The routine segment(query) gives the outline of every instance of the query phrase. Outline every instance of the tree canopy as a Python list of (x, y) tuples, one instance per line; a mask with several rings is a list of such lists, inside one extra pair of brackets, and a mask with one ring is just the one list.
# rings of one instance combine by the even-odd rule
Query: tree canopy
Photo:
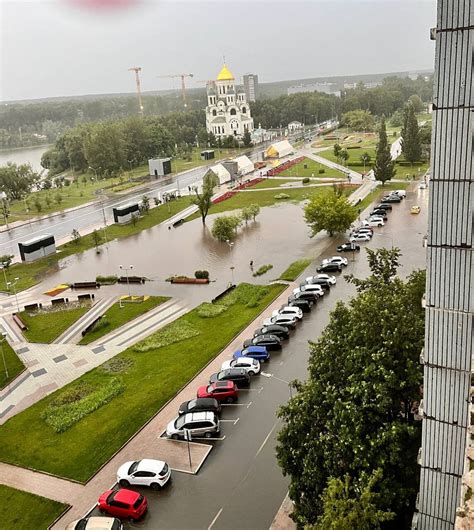
[(5, 165), (0, 167), (0, 189), (6, 193), (9, 200), (19, 200), (26, 196), (31, 190), (34, 184), (39, 178), (39, 174), (33, 170), (30, 164), (18, 164), (9, 162)]
[(198, 187), (195, 187), (194, 191), (195, 195), (191, 197), (191, 202), (197, 206), (201, 215), (202, 223), (205, 224), (206, 218), (208, 214), (210, 208), (212, 204), (212, 197), (214, 194), (214, 189), (219, 183), (219, 179), (212, 171), (208, 171), (203, 178), (203, 183), (202, 190), (200, 193)]
[(375, 178), (383, 184), (387, 181), (392, 179), (395, 174), (395, 161), (392, 159), (390, 145), (388, 142), (386, 131), (385, 119), (383, 117), (380, 126), (378, 143), (376, 147), (376, 157), (374, 169)]
[(374, 130), (375, 126), (375, 120), (373, 115), (369, 111), (363, 110), (352, 110), (354, 111), (349, 111), (343, 114), (341, 120), (341, 124), (355, 131), (365, 131), (370, 132)]
[(337, 233), (346, 231), (356, 219), (358, 214), (356, 210), (349, 202), (345, 196), (335, 192), (326, 195), (316, 195), (311, 198), (304, 209), (304, 214), (306, 222), (312, 230), (312, 236), (316, 235), (319, 231), (325, 230), (331, 236)]
[(212, 231), (212, 235), (217, 239), (224, 242), (235, 238), (237, 229), (241, 223), (241, 217), (233, 215), (229, 215), (227, 216), (222, 216), (215, 219), (213, 224)]
[(412, 104), (408, 104), (405, 109), (404, 119), (404, 123), (401, 134), (402, 136), (402, 153), (407, 161), (413, 164), (421, 159), (422, 149), (420, 139), (418, 122), (413, 105)]

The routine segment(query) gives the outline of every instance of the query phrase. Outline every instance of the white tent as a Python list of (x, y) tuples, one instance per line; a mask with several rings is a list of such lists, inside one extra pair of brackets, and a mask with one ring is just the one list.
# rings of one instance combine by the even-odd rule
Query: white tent
[(287, 139), (273, 144), (267, 149), (265, 153), (266, 157), (273, 158), (281, 158), (290, 154), (294, 152), (294, 149)]
[(209, 170), (217, 176), (219, 180), (219, 183), (222, 184), (231, 180), (231, 176), (229, 172), (223, 165), (219, 163), (211, 167)]
[(245, 175), (254, 171), (254, 164), (247, 156), (243, 155), (238, 157), (237, 157), (233, 160), (236, 161), (238, 165), (238, 170), (240, 175)]

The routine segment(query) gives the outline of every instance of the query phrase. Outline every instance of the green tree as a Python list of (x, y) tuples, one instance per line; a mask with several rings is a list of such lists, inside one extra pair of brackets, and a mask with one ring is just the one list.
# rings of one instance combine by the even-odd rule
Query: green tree
[(71, 234), (71, 238), (74, 243), (74, 244), (78, 245), (81, 238), (81, 236), (78, 230), (74, 228)]
[(325, 195), (316, 195), (311, 198), (304, 209), (304, 214), (306, 222), (312, 230), (312, 237), (316, 235), (319, 231), (325, 230), (331, 237), (336, 233), (345, 232), (357, 218), (357, 211), (349, 202), (345, 196), (333, 193)]
[(30, 164), (17, 164), (9, 162), (5, 165), (0, 167), (0, 189), (5, 192), (10, 200), (19, 200), (26, 196), (25, 195), (31, 191), (33, 185), (39, 178), (39, 174), (33, 170)]
[(393, 528), (406, 528), (414, 508), (419, 476), (416, 460), (421, 437), (421, 424), (414, 420), (412, 411), (421, 398), (422, 368), (418, 362), (424, 339), (424, 311), (420, 302), (425, 289), (425, 274), (421, 271), (413, 272), (405, 282), (393, 274), (393, 265), (399, 261), (399, 249), (385, 250), (383, 255), (378, 251), (372, 251), (370, 260), (371, 274), (365, 281), (351, 280), (357, 284), (358, 294), (346, 304), (339, 302), (330, 316), (329, 323), (318, 340), (310, 344), (309, 375), (307, 381), (293, 383), (298, 393), (278, 412), (284, 424), (278, 438), (277, 457), (284, 474), (290, 477), (289, 495), (295, 503), (293, 517), (299, 526), (314, 525), (325, 515), (324, 492), (330, 478), (344, 480), (347, 474), (355, 484), (364, 473), (368, 475), (379, 469), (376, 506), (378, 510), (398, 514)]
[(414, 107), (410, 104), (408, 104), (405, 109), (405, 116), (404, 125), (401, 134), (402, 138), (401, 142), (402, 148), (402, 153), (407, 161), (408, 161), (412, 164), (421, 160), (421, 145), (419, 131), (418, 121), (416, 116)]
[(119, 169), (125, 165), (126, 161), (126, 144), (123, 135), (123, 130), (118, 124), (110, 122), (96, 124), (90, 128), (84, 142), (84, 152), (89, 166), (93, 167), (99, 175), (112, 175), (117, 173)]
[(366, 171), (366, 166), (369, 165), (371, 161), (371, 157), (369, 153), (365, 152), (360, 156), (360, 159), (364, 166), (364, 175)]
[(14, 255), (6, 254), (0, 256), (0, 263), (6, 270), (10, 266), (14, 257)]
[(341, 124), (355, 131), (360, 131), (369, 132), (374, 130), (375, 126), (375, 120), (373, 116), (370, 111), (364, 110), (353, 110), (343, 114), (341, 120)]
[(254, 203), (255, 204), (251, 204), (249, 207), (250, 212), (253, 219), (253, 221), (255, 221), (257, 216), (260, 214), (260, 207), (258, 204)]
[(35, 198), (34, 205), (38, 213), (40, 213), (42, 210), (43, 205), (39, 199), (40, 198)]
[(340, 163), (342, 163), (344, 166), (349, 158), (349, 154), (347, 150), (348, 149), (341, 149), (339, 153), (339, 157)]
[(408, 98), (408, 103), (413, 106), (415, 112), (417, 113), (421, 113), (425, 108), (425, 106), (423, 102), (418, 94), (414, 94)]
[(212, 231), (213, 236), (220, 241), (226, 241), (234, 239), (236, 235), (236, 229), (240, 226), (241, 222), (241, 217), (233, 215), (227, 216), (222, 216), (215, 219), (213, 224)]
[(333, 147), (333, 153), (337, 160), (339, 160), (339, 156), (342, 149), (341, 145), (338, 143), (336, 143)]
[[(92, 237), (96, 250), (97, 250), (102, 240), (102, 238), (98, 230), (94, 230), (92, 233)], [(132, 216), (132, 220), (134, 217), (136, 216)]]
[(241, 218), (247, 225), (252, 218), (252, 214), (250, 210), (250, 207), (243, 207), (241, 213)]
[(54, 198), (55, 202), (59, 205), (63, 201), (63, 197), (62, 197), (61, 193), (57, 192), (59, 193), (56, 193)]
[(219, 184), (219, 180), (217, 176), (212, 171), (208, 171), (205, 175), (203, 179), (203, 185), (200, 193), (198, 187), (194, 188), (195, 195), (191, 197), (191, 203), (197, 205), (201, 215), (202, 223), (205, 224), (207, 215), (212, 204), (212, 198), (214, 194), (214, 188)]
[(251, 135), (249, 131), (247, 130), (246, 130), (243, 135), (243, 136), (242, 140), (245, 147), (251, 147), (252, 145)]
[(150, 208), (150, 198), (146, 195), (145, 194), (142, 198), (141, 206), (141, 210), (144, 214), (148, 213), (148, 212)]
[(382, 186), (387, 181), (392, 179), (395, 174), (395, 163), (392, 159), (390, 149), (390, 145), (388, 142), (386, 131), (385, 119), (383, 117), (382, 119), (379, 132), (379, 140), (376, 149), (376, 159), (374, 169), (375, 180), (382, 182)]

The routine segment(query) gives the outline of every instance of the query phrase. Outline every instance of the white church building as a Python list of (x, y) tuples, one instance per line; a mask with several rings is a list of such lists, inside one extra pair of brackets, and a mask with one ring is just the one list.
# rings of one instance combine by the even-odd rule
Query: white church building
[(229, 136), (234, 136), (240, 139), (246, 131), (252, 132), (254, 128), (253, 119), (251, 116), (249, 105), (246, 99), (246, 94), (243, 87), (235, 88), (235, 78), (225, 64), (224, 65), (215, 82), (208, 86), (207, 93), (208, 104), (206, 108), (206, 127), (208, 133), (212, 133), (218, 138), (223, 138)]

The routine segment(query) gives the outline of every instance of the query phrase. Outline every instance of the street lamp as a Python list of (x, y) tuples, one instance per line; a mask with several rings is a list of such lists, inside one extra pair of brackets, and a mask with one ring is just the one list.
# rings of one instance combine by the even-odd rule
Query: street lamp
[(291, 400), (293, 398), (292, 391), (292, 383), (283, 379), (279, 378), (274, 375), (270, 373), (267, 373), (262, 371), (261, 374), (263, 376), (267, 378), (272, 378), (279, 381), (284, 383), (288, 385), (289, 389), (290, 396)]
[(231, 285), (234, 285), (234, 273), (235, 267), (233, 264), (233, 256), (232, 249), (233, 251), (234, 242), (229, 241), (231, 240), (226, 240), (226, 242), (229, 247), (229, 249), (231, 264), (230, 271), (231, 269), (231, 278), (232, 280)]
[(94, 171), (96, 180), (98, 180), (97, 173), (97, 172), (96, 168), (95, 168), (91, 166), (89, 166), (88, 169), (90, 169)]
[(131, 265), (128, 267), (120, 265), (119, 264), (119, 268), (122, 270), (125, 270), (127, 283), (128, 289), (128, 293), (130, 300), (131, 298), (130, 285), (129, 280), (129, 276), (128, 271), (133, 269), (133, 265)]
[(19, 313), (20, 311), (18, 297), (16, 289), (16, 284), (19, 279), (20, 278), (16, 277), (13, 282), (7, 282), (7, 285), (8, 291), (11, 286), (13, 289), (13, 291), (15, 296), (17, 308), (17, 312)]
[(0, 341), (0, 351), (2, 356), (4, 368), (6, 376), (6, 378), (7, 380), (9, 376), (3, 348), (3, 343), (5, 342), (7, 334), (6, 332), (2, 332), (2, 338)]

